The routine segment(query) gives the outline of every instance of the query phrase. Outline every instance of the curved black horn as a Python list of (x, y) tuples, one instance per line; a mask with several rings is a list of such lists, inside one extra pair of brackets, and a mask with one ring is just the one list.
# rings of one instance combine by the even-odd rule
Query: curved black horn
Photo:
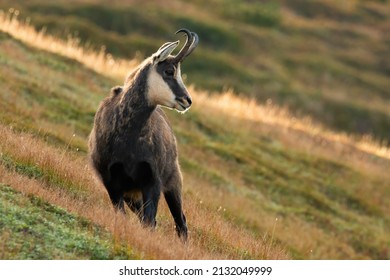
[(188, 30), (189, 29), (181, 28), (183, 29), (179, 29), (176, 33), (177, 34), (181, 32), (185, 33), (185, 34), (187, 37), (185, 45), (184, 45), (180, 51), (175, 57), (175, 61), (177, 62), (181, 62), (186, 56), (193, 42), (193, 33)]
[(191, 32), (192, 36), (193, 36), (193, 40), (191, 45), (186, 54), (185, 57), (189, 56), (191, 54), (198, 44), (199, 40), (199, 38), (197, 34), (193, 32)]

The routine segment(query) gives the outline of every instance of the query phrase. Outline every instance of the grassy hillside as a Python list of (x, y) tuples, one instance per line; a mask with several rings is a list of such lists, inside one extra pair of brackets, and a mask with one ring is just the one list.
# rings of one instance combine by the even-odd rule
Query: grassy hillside
[[(134, 215), (123, 216), (114, 214), (103, 186), (95, 180), (86, 160), (86, 141), (97, 105), (112, 86), (122, 83), (125, 72), (118, 76), (97, 74), (86, 66), (91, 64), (86, 58), (75, 58), (82, 62), (32, 47), (37, 41), (41, 49), (49, 49), (52, 41), (40, 41), (34, 36), (24, 38), (25, 44), (4, 33), (0, 33), (0, 170), (1, 196), (0, 245), (5, 248), (2, 258), (164, 258), (303, 259), (389, 259), (390, 237), (390, 187), (390, 151), (368, 140), (360, 140), (330, 131), (307, 120), (292, 117), (289, 112), (270, 103), (264, 105), (226, 93), (211, 96), (192, 87), (194, 105), (185, 116), (167, 110), (178, 139), (181, 165), (184, 172), (184, 206), (190, 228), (190, 243), (184, 246), (176, 239), (171, 218), (164, 201), (160, 203), (157, 231), (151, 232), (142, 228)], [(11, 238), (14, 233), (25, 237), (29, 244), (43, 244), (30, 247)], [(49, 233), (54, 227), (56, 236), (65, 236), (59, 241), (54, 241)], [(15, 36), (22, 34), (22, 27), (9, 30)], [(54, 250), (52, 255), (39, 254), (47, 249)], [(104, 73), (116, 63), (97, 70)], [(60, 50), (68, 49), (64, 42)], [(69, 56), (77, 51), (70, 48)], [(200, 58), (193, 56), (191, 62)]]
[[(234, 217), (231, 212), (234, 208), (218, 213), (218, 207), (225, 204), (220, 201), (211, 203), (212, 197), (218, 190), (204, 191), (212, 184), (208, 180), (201, 186), (197, 186), (200, 178), (194, 175), (186, 177), (186, 192), (188, 196), (185, 200), (187, 216), (190, 222), (191, 240), (189, 246), (184, 246), (176, 239), (172, 220), (165, 203), (161, 203), (158, 219), (160, 225), (156, 233), (152, 233), (142, 228), (134, 215), (126, 217), (115, 216), (104, 188), (94, 177), (87, 163), (86, 154), (86, 139), (91, 127), (94, 110), (109, 88), (117, 82), (94, 73), (74, 61), (33, 49), (1, 33), (1, 60), (6, 61), (1, 68), (2, 85), (1, 98), (0, 181), (4, 184), (24, 193), (39, 197), (76, 215), (86, 218), (98, 226), (110, 231), (116, 244), (124, 242), (126, 246), (116, 254), (114, 249), (111, 256), (121, 258), (129, 250), (142, 253), (134, 254), (138, 258), (284, 258), (288, 257), (278, 244), (274, 244), (265, 233), (258, 233), (264, 240), (260, 242), (255, 234), (228, 220)], [(11, 257), (22, 258), (27, 254), (22, 250), (18, 253), (11, 253)], [(14, 228), (6, 223), (1, 225), (3, 230)], [(22, 223), (27, 223), (24, 217), (14, 217)], [(219, 227), (210, 229), (210, 222)], [(50, 229), (41, 226), (42, 231)], [(75, 254), (73, 257), (86, 257)], [(201, 195), (202, 188), (206, 195)]]
[(1, 0), (0, 6), (6, 10), (11, 7), (19, 9), (21, 18), (28, 18), (37, 29), (45, 28), (46, 32), (65, 39), (71, 34), (80, 38), (82, 42), (94, 49), (99, 49), (104, 44), (109, 53), (126, 58), (141, 57), (149, 54), (167, 40), (177, 40), (173, 32), (182, 27), (193, 29), (199, 34), (201, 42), (191, 61), (182, 65), (190, 81), (200, 88), (219, 92), (223, 89), (231, 88), (242, 95), (254, 97), (261, 102), (269, 100), (280, 105), (286, 105), (297, 115), (303, 116), (308, 115), (331, 128), (358, 134), (371, 134), (379, 140), (390, 140), (390, 86), (389, 71), (390, 43), (387, 35), (390, 25), (390, 5), (388, 1), (339, 1), (327, 0), (261, 1), (215, 0), (169, 1), (169, 6), (159, 1), (112, 1), (108, 4), (101, 0), (45, 1)]

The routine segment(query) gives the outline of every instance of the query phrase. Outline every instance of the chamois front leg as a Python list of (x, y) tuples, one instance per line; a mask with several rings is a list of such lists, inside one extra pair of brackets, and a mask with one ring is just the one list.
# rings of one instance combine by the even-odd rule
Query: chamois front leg
[(174, 219), (177, 233), (179, 237), (186, 241), (188, 237), (188, 231), (186, 222), (186, 218), (183, 212), (182, 208), (182, 204), (180, 194), (176, 191), (178, 190), (172, 190), (170, 191), (166, 191), (164, 194), (167, 203), (171, 213)]

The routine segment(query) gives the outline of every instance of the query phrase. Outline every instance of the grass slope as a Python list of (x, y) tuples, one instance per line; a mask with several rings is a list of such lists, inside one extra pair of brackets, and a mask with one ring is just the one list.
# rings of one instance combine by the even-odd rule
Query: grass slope
[(0, 184), (0, 210), (1, 214), (0, 218), (1, 232), (0, 245), (1, 249), (0, 259), (130, 259), (137, 258), (137, 255), (129, 250), (124, 250), (126, 246), (121, 247), (119, 251), (110, 233), (99, 227), (87, 220), (73, 215), (58, 207), (50, 204), (39, 198), (31, 195), (26, 195), (16, 191), (13, 188)]
[[(123, 82), (97, 74), (72, 60), (29, 47), (5, 34), (0, 32), (0, 103), (0, 182), (17, 190), (38, 197), (71, 213), (90, 221), (91, 225), (104, 228), (117, 240), (113, 246), (125, 246), (118, 252), (127, 252), (129, 245), (139, 258), (227, 258), (254, 259), (265, 258), (278, 259), (290, 257), (300, 259), (388, 259), (390, 251), (389, 188), (390, 178), (386, 171), (390, 166), (390, 160), (357, 149), (354, 145), (326, 138), (321, 133), (311, 134), (293, 127), (267, 123), (257, 119), (244, 118), (244, 114), (235, 117), (217, 107), (212, 98), (193, 90), (194, 104), (189, 113), (182, 115), (167, 111), (178, 139), (181, 163), (184, 173), (184, 203), (190, 229), (190, 244), (184, 246), (177, 242), (170, 216), (165, 203), (161, 202), (158, 217), (159, 226), (156, 232), (151, 233), (141, 227), (134, 216), (115, 216), (103, 187), (93, 177), (86, 160), (86, 139), (92, 124), (93, 115), (99, 102), (111, 87)], [(94, 253), (79, 253), (71, 256), (59, 245), (54, 245), (61, 254), (47, 257), (94, 258)], [(9, 214), (9, 208), (21, 208), (17, 202), (8, 201), (5, 212)], [(109, 247), (106, 256), (123, 257), (122, 253), (114, 254)], [(88, 236), (91, 230), (81, 227), (79, 231)], [(231, 97), (231, 108), (240, 101)], [(7, 236), (9, 231), (2, 228), (2, 236)], [(29, 253), (21, 250), (19, 258)], [(10, 192), (9, 188), (3, 188), (2, 192)], [(14, 255), (10, 251), (5, 257)]]
[(176, 40), (172, 33), (183, 26), (192, 29), (199, 34), (201, 43), (189, 62), (183, 64), (184, 72), (188, 73), (189, 81), (204, 89), (216, 91), (231, 88), (242, 95), (254, 97), (263, 102), (270, 99), (275, 103), (287, 106), (297, 114), (308, 115), (334, 129), (360, 134), (372, 134), (376, 139), (389, 141), (390, 137), (389, 66), (390, 48), (387, 34), (390, 22), (390, 5), (388, 1), (337, 1), (327, 0), (305, 1), (246, 1), (228, 0), (206, 1), (202, 0), (182, 1), (170, 1), (169, 6), (157, 1), (112, 1), (108, 4), (100, 0), (89, 1), (81, 0), (48, 2), (44, 1), (2, 0), (0, 4), (3, 9), (16, 8), (21, 11), (20, 17), (29, 18), (37, 29), (45, 28), (48, 33), (64, 38), (73, 33), (91, 47), (98, 50), (103, 44), (110, 53), (127, 58), (147, 56), (167, 40)]

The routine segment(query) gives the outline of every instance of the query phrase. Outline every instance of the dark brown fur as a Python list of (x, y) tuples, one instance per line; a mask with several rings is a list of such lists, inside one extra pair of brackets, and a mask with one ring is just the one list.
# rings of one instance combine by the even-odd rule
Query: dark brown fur
[(176, 56), (171, 56), (172, 51), (178, 46), (179, 41), (166, 43), (161, 46), (158, 51), (145, 61), (128, 76), (123, 87), (116, 87), (111, 90), (111, 94), (103, 100), (95, 116), (94, 125), (89, 140), (90, 155), (93, 166), (106, 188), (112, 202), (117, 209), (125, 213), (125, 203), (136, 213), (144, 224), (155, 227), (157, 209), (161, 191), (163, 193), (175, 222), (178, 235), (187, 240), (187, 230), (186, 219), (182, 209), (181, 191), (182, 187), (182, 178), (179, 166), (176, 140), (168, 121), (162, 109), (156, 106), (161, 105), (184, 112), (190, 108), (192, 101), (188, 92), (183, 83), (180, 73), (180, 64), (197, 46), (199, 39), (197, 34), (186, 29), (180, 29), (175, 33), (184, 33), (187, 37), (187, 41)]
[(175, 136), (162, 109), (158, 107), (150, 105), (147, 99), (147, 82), (148, 72), (152, 66), (152, 61), (147, 61), (127, 78), (125, 87), (115, 87), (109, 96), (102, 101), (96, 114), (93, 128), (89, 140), (90, 155), (93, 166), (106, 188), (113, 204), (118, 209), (125, 212), (125, 202), (131, 210), (136, 213), (144, 224), (154, 227), (156, 223), (155, 219), (160, 194), (162, 191), (175, 221), (177, 233), (186, 240), (187, 236), (187, 228), (185, 216), (182, 210), (181, 190), (182, 186), (182, 178), (178, 162), (178, 156)]

